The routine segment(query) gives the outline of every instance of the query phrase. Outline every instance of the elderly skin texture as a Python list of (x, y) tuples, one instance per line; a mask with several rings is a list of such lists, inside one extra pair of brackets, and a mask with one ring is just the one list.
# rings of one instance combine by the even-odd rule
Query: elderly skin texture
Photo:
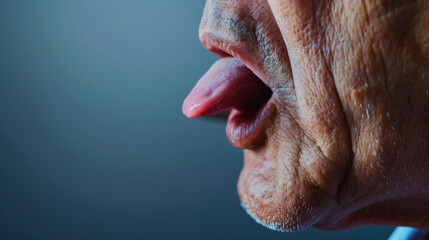
[(255, 148), (244, 150), (245, 161), (238, 185), (239, 194), (244, 207), (256, 220), (269, 227), (279, 230), (297, 230), (311, 225), (330, 230), (341, 230), (365, 224), (408, 225), (429, 229), (429, 120), (429, 1), (365, 0), (336, 1), (316, 0), (207, 0), (200, 27), (200, 38), (205, 47), (221, 56), (232, 55), (247, 65), (273, 90), (274, 120), (266, 127), (263, 144)]

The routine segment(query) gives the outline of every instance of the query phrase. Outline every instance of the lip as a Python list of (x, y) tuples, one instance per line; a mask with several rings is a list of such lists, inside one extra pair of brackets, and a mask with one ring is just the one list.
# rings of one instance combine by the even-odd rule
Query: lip
[(275, 120), (276, 110), (274, 99), (274, 93), (266, 80), (262, 70), (257, 67), (249, 61), (250, 57), (246, 51), (222, 39), (211, 33), (205, 32), (207, 33), (200, 34), (200, 41), (206, 49), (218, 55), (222, 58), (229, 57), (234, 57), (247, 67), (259, 80), (271, 90), (271, 96), (261, 105), (257, 108), (250, 111), (242, 111), (233, 108), (229, 114), (226, 129), (226, 135), (229, 141), (234, 147), (248, 149), (252, 149), (260, 147), (266, 142), (267, 136), (266, 130), (270, 128)]
[(216, 34), (209, 32), (205, 31), (200, 33), (200, 41), (205, 48), (209, 51), (221, 57), (221, 58), (228, 57), (233, 57), (237, 59), (244, 64), (248, 68), (267, 86), (268, 86), (272, 91), (274, 87), (269, 84), (271, 83), (266, 80), (267, 78), (263, 71), (253, 63), (249, 61), (250, 57), (248, 55), (248, 51), (245, 50), (237, 44), (229, 42)]
[(264, 144), (267, 138), (266, 131), (272, 124), (274, 122), (275, 110), (276, 108), (271, 97), (268, 102), (267, 102), (261, 107), (257, 111), (249, 113), (243, 112), (233, 109), (230, 114), (228, 120), (226, 127), (226, 134), (228, 139), (233, 146), (238, 148), (251, 149), (257, 148)]

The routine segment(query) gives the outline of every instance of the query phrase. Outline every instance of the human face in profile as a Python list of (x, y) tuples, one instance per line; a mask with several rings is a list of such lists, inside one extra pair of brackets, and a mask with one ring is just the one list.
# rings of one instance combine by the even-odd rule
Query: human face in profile
[(429, 143), (429, 97), (429, 28), (429, 4), (424, 1), (398, 1), (366, 0), (347, 1), (321, 0), (317, 1), (287, 0), (207, 0), (198, 34), (204, 46), (221, 57), (200, 80), (184, 102), (183, 113), (191, 118), (216, 114), (231, 108), (225, 134), (235, 147), (244, 149), (244, 166), (239, 179), (238, 190), (243, 206), (254, 219), (270, 228), (287, 231), (301, 229), (311, 225), (330, 230), (340, 230), (366, 224), (405, 225), (428, 228), (429, 210), (429, 176), (423, 172), (429, 167), (428, 149)]

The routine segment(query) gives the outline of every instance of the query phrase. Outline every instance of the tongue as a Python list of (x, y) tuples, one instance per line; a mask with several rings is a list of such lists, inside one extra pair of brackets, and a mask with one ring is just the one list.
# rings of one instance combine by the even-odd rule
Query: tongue
[(214, 115), (227, 109), (232, 108), (241, 111), (251, 112), (261, 106), (271, 95), (271, 90), (250, 70), (243, 64), (235, 58), (229, 57), (218, 60), (198, 82), (186, 99), (183, 104), (182, 110), (185, 115), (190, 118), (194, 118), (202, 116)]

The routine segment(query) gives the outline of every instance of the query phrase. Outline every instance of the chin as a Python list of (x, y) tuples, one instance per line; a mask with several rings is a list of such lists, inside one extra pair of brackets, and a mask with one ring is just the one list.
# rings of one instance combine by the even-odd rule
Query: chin
[[(323, 220), (337, 207), (335, 198), (330, 197), (324, 192), (304, 180), (299, 173), (290, 173), (294, 166), (284, 168), (284, 163), (274, 158), (279, 155), (270, 151), (266, 148), (261, 148), (257, 150), (244, 150), (245, 159), (243, 168), (240, 175), (237, 187), (242, 206), (249, 215), (257, 222), (272, 230), (286, 232), (297, 231), (312, 226), (324, 226)], [(327, 229), (328, 230), (335, 230), (335, 228)]]

